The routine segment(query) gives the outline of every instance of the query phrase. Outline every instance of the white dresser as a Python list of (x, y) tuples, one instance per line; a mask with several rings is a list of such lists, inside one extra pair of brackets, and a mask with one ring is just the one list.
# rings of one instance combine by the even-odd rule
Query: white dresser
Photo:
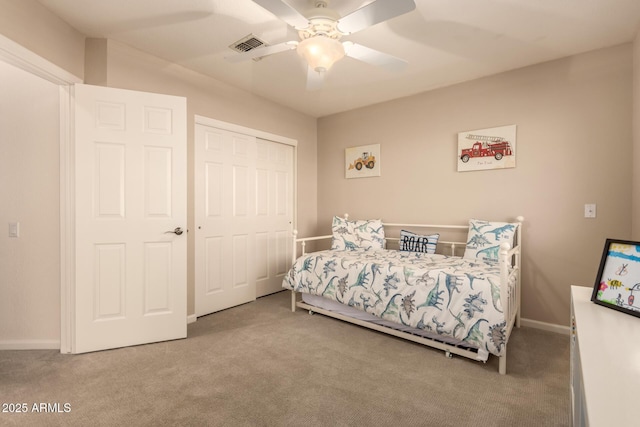
[(640, 318), (591, 303), (592, 288), (572, 286), (571, 291), (571, 385), (573, 420), (574, 426), (609, 427), (640, 426)]

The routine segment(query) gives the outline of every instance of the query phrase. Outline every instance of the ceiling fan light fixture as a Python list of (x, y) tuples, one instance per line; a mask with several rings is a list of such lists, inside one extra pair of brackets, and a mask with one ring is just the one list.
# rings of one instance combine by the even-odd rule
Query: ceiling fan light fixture
[(341, 59), (345, 56), (345, 51), (341, 42), (333, 38), (321, 35), (317, 35), (303, 40), (298, 44), (297, 50), (300, 55), (304, 57), (310, 67), (317, 72), (326, 72), (332, 67), (334, 63)]

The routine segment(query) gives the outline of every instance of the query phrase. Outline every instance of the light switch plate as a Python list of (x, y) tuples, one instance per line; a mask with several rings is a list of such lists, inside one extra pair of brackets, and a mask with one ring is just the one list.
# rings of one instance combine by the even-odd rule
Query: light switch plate
[(19, 222), (10, 222), (9, 225), (9, 237), (15, 237), (15, 238), (19, 237)]

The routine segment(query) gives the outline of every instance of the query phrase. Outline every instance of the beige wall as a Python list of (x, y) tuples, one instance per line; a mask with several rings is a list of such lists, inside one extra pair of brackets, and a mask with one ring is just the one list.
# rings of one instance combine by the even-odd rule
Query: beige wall
[[(640, 165), (640, 29), (633, 44), (633, 124), (633, 165)], [(638, 166), (633, 168), (632, 200), (632, 239), (636, 241), (640, 241), (640, 167)]]
[[(0, 161), (0, 231), (0, 345), (10, 343), (38, 348), (56, 346), (60, 336), (60, 249), (59, 166), (58, 162), (59, 144), (59, 112), (58, 87), (54, 84), (0, 61)], [(8, 226), (9, 222), (20, 222), (19, 238), (8, 237)]]
[[(28, 73), (1, 62), (2, 78), (0, 98), (0, 198), (2, 205), (0, 214), (0, 268), (0, 348), (58, 348), (60, 337), (60, 273), (59, 116), (58, 87)], [(14, 41), (76, 76), (83, 76), (84, 48), (84, 36), (66, 24), (34, 0), (0, 0), (0, 34)], [(20, 238), (9, 238), (7, 231), (9, 221), (20, 221)]]
[(31, 51), (75, 75), (82, 78), (84, 65), (84, 35), (67, 24), (35, 0), (0, 0), (0, 34), (12, 39)]
[[(471, 217), (493, 220), (509, 220), (520, 214), (525, 217), (524, 238), (522, 313), (525, 318), (555, 324), (568, 325), (569, 316), (570, 284), (593, 286), (605, 237), (629, 238), (631, 233), (632, 115), (632, 44), (627, 44), (517, 70), (430, 92), (319, 119), (318, 128), (318, 219), (324, 230), (328, 229), (332, 215), (347, 212), (354, 218), (380, 218), (392, 222), (464, 223)], [(457, 132), (501, 126), (517, 124), (517, 167), (512, 169), (457, 173), (456, 168)], [(346, 180), (344, 176), (344, 148), (375, 143), (381, 144), (381, 177)], [(583, 219), (584, 203), (597, 203), (597, 219)]]

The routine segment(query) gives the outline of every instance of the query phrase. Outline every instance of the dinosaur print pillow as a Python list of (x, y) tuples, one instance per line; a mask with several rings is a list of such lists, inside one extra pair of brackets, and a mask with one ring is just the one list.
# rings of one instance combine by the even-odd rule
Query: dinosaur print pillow
[(510, 247), (513, 247), (514, 237), (518, 224), (507, 223), (503, 222), (493, 222), (471, 219), (469, 222), (469, 229), (464, 256), (464, 258), (471, 259), (498, 260), (498, 256), (500, 245), (504, 242), (509, 243)]
[(369, 220), (360, 220), (352, 221), (340, 217), (334, 216), (332, 224), (332, 244), (331, 249), (338, 250), (356, 250), (360, 249), (369, 250), (378, 250), (384, 248), (384, 229), (381, 220), (377, 219)]

